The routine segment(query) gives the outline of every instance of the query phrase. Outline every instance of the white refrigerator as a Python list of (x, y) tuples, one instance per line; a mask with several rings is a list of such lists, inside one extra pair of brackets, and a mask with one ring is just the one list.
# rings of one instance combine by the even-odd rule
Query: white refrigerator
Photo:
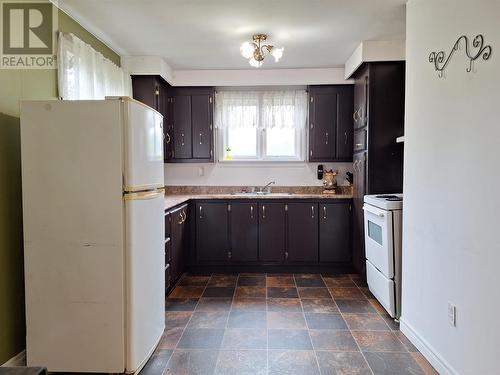
[(27, 365), (32, 366), (46, 366), (50, 372), (78, 372), (131, 373), (141, 368), (155, 349), (164, 331), (164, 192), (162, 115), (151, 108), (130, 98), (122, 97), (96, 101), (24, 101), (21, 106), (21, 142), (25, 276)]

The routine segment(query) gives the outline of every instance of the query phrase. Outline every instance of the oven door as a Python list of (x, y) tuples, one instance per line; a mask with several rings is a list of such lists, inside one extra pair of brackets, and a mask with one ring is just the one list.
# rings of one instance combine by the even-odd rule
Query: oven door
[(391, 211), (386, 211), (365, 203), (363, 207), (364, 213), (365, 245), (366, 259), (385, 276), (391, 280), (394, 276), (394, 265), (393, 242), (393, 219)]

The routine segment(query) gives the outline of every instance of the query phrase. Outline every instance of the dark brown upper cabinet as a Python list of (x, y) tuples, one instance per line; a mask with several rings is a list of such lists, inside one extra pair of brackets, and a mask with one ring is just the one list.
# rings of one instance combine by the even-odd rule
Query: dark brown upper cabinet
[(170, 93), (171, 87), (164, 79), (159, 76), (139, 75), (133, 75), (132, 80), (133, 98), (147, 105), (161, 113), (163, 117), (164, 149), (164, 161), (169, 162), (172, 157), (172, 146), (171, 141), (172, 137), (171, 128), (171, 121)]
[(228, 248), (228, 215), (230, 204), (223, 202), (197, 202), (195, 205), (195, 212), (194, 212), (196, 224), (196, 247), (197, 261), (203, 263), (216, 263), (221, 264), (231, 260), (231, 252)]
[(231, 203), (230, 220), (230, 238), (231, 260), (236, 263), (243, 262), (258, 262), (258, 204), (254, 202), (247, 203), (239, 202), (237, 203)]
[(287, 234), (287, 251), (286, 258), (288, 262), (315, 263), (318, 261), (318, 203), (287, 203), (287, 210), (288, 223)]
[(214, 88), (210, 87), (176, 87), (171, 90), (172, 95), (169, 99), (170, 106), (172, 110), (172, 121), (171, 125), (172, 131), (173, 155), (170, 162), (214, 162), (213, 119), (214, 95)]
[(353, 89), (352, 85), (327, 85), (323, 86), (309, 86), (309, 161), (318, 162), (351, 161), (353, 152)]

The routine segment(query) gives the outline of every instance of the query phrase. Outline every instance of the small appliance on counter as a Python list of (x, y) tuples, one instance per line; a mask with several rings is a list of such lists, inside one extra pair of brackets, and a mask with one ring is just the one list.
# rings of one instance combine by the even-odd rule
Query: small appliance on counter
[(381, 195), (364, 195), (364, 214), (366, 266), (367, 281), (370, 291), (393, 318), (399, 319), (401, 312), (401, 266), (402, 244), (402, 212), (403, 194), (383, 194)]
[(324, 189), (323, 193), (326, 194), (334, 194), (336, 193), (337, 183), (336, 178), (335, 178), (338, 172), (332, 169), (324, 171), (323, 176), (323, 183)]

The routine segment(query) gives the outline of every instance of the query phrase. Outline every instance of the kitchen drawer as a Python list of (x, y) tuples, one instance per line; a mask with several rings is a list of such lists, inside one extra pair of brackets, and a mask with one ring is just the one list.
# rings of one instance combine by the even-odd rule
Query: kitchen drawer
[(354, 152), (364, 151), (367, 147), (366, 143), (367, 139), (367, 133), (366, 129), (361, 129), (363, 130), (359, 130), (355, 131), (354, 136)]

